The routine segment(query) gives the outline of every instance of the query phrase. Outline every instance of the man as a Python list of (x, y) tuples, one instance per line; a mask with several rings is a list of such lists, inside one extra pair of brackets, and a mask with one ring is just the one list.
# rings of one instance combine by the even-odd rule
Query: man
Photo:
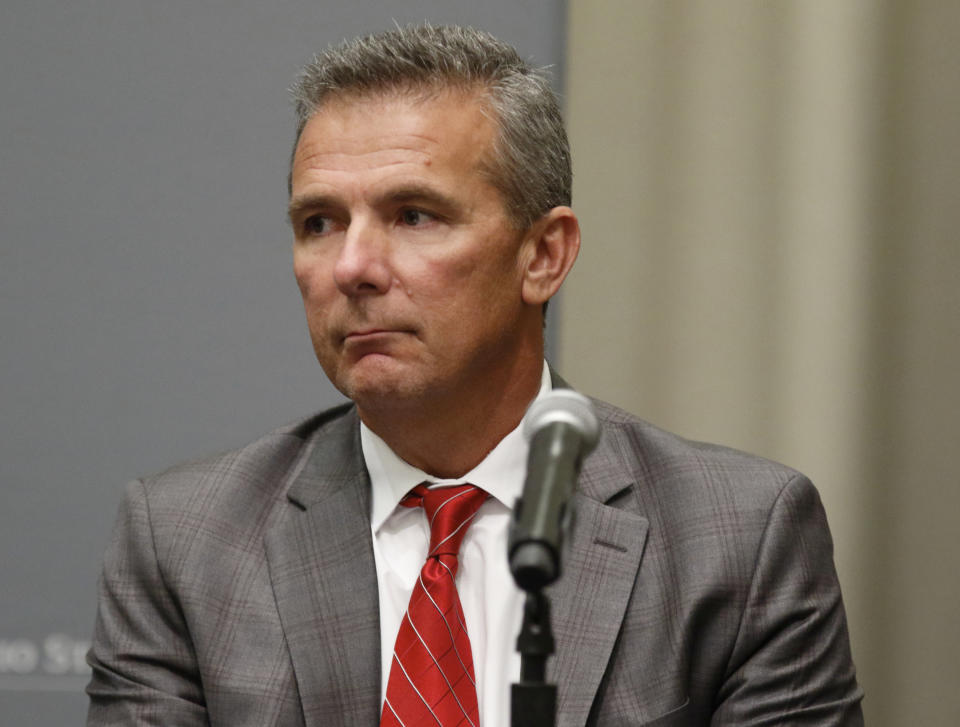
[[(522, 488), (526, 449), (519, 427), (530, 402), (564, 383), (543, 364), (543, 315), (578, 255), (579, 229), (570, 207), (570, 157), (555, 97), (542, 77), (499, 41), (472, 30), (421, 26), (363, 38), (328, 51), (307, 67), (295, 89), (299, 122), (290, 176), (290, 219), (294, 233), (294, 266), (316, 354), (326, 374), (352, 402), (276, 432), (240, 450), (131, 484), (106, 558), (93, 648), (89, 724), (268, 725), (509, 724), (509, 685), (520, 673), (514, 646), (522, 600), (507, 571), (505, 547), (510, 508)], [(740, 453), (681, 440), (597, 401), (602, 440), (581, 473), (561, 579), (551, 591), (557, 650), (548, 675), (558, 684), (558, 725), (861, 724), (859, 700), (826, 522), (813, 485), (793, 470)], [(439, 536), (441, 515), (468, 497), (476, 504)], [(428, 626), (424, 610), (432, 606), (444, 619)], [(462, 544), (438, 552), (457, 532)]]

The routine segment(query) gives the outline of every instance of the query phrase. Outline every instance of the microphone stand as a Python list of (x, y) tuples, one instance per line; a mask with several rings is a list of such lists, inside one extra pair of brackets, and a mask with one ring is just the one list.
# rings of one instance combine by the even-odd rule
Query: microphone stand
[(571, 390), (561, 389), (552, 392), (534, 403), (528, 411), (525, 420), (525, 433), (530, 441), (527, 473), (522, 496), (515, 505), (508, 543), (509, 566), (515, 582), (526, 593), (521, 631), (517, 639), (517, 649), (521, 656), (520, 682), (511, 685), (511, 727), (554, 727), (556, 719), (557, 686), (546, 682), (546, 661), (556, 648), (551, 628), (550, 603), (544, 589), (561, 576), (561, 540), (571, 524), (573, 514), (569, 504), (583, 459), (597, 442), (598, 425), (589, 400)]
[[(515, 581), (525, 593), (522, 626), (515, 645), (521, 656), (520, 681), (511, 685), (511, 727), (555, 727), (557, 686), (546, 681), (546, 662), (556, 649), (551, 626), (550, 600), (545, 591), (545, 587), (556, 581), (560, 574), (560, 554), (541, 539), (530, 540), (526, 537), (530, 529), (524, 526), (524, 497), (516, 502), (514, 513), (515, 519), (510, 535), (509, 552), (510, 568)], [(569, 521), (570, 515), (568, 510), (561, 522), (551, 523), (560, 532)], [(553, 431), (549, 435), (562, 435), (563, 432)], [(526, 512), (530, 514), (531, 503), (527, 503)]]
[(521, 655), (521, 667), (520, 682), (511, 684), (511, 727), (551, 727), (555, 726), (557, 686), (546, 682), (546, 660), (554, 651), (554, 641), (551, 628), (549, 599), (540, 588), (526, 593), (522, 626), (517, 641), (517, 649)]
[[(570, 493), (561, 487), (549, 488), (547, 498), (528, 496), (526, 485), (524, 496), (516, 502), (508, 546), (510, 569), (516, 584), (526, 593), (521, 630), (515, 645), (521, 656), (520, 682), (511, 684), (511, 727), (555, 727), (557, 686), (546, 682), (546, 662), (556, 649), (551, 626), (550, 603), (544, 589), (560, 576), (560, 558), (559, 545), (562, 532), (569, 523), (570, 513), (565, 504)], [(573, 468), (573, 448), (568, 445), (573, 434), (562, 427), (553, 426), (534, 435), (544, 443), (557, 445), (553, 450), (563, 452), (560, 462)], [(552, 447), (540, 446), (532, 450), (530, 469), (540, 474), (554, 472), (558, 464), (544, 455)], [(555, 480), (549, 474), (545, 477), (533, 476), (535, 485), (542, 479)], [(553, 506), (544, 508), (537, 506), (545, 502)]]

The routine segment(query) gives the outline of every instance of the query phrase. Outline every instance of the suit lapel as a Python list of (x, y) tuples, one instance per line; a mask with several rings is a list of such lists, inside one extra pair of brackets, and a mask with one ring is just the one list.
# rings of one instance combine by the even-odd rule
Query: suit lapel
[(562, 575), (551, 593), (553, 611), (552, 622), (557, 645), (550, 678), (558, 687), (558, 725), (564, 727), (582, 727), (586, 722), (602, 677), (610, 659), (639, 569), (647, 534), (648, 521), (640, 515), (607, 504), (634, 483), (610, 441), (602, 436), (598, 448), (585, 462), (573, 501), (574, 518), (564, 555)]
[(266, 536), (267, 557), (279, 614), (291, 656), (307, 727), (375, 724), (379, 721), (380, 691), (380, 651), (378, 591), (369, 524), (370, 488), (360, 449), (358, 424), (355, 409), (325, 426), (305, 464), (289, 489), (290, 504), (284, 516)]

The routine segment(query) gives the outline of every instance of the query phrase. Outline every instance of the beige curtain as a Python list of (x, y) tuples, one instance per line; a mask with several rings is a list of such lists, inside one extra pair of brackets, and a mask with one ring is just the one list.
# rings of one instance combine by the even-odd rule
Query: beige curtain
[(574, 154), (575, 206), (583, 225), (584, 248), (560, 302), (557, 350), (560, 369), (575, 385), (682, 434), (747, 449), (791, 464), (811, 475), (821, 490), (831, 522), (868, 721), (873, 726), (960, 725), (960, 478), (955, 462), (960, 430), (960, 2), (869, 2), (865, 0), (570, 0), (566, 104)]

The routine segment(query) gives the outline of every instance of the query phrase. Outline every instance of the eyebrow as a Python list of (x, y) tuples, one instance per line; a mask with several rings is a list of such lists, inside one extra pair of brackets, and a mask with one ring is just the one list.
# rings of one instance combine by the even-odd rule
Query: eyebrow
[(396, 203), (423, 201), (431, 202), (451, 211), (460, 209), (462, 204), (454, 198), (429, 185), (417, 183), (411, 183), (400, 187), (384, 196), (385, 201)]
[[(385, 202), (397, 204), (410, 203), (421, 201), (432, 203), (448, 211), (459, 211), (463, 205), (453, 197), (446, 194), (431, 186), (415, 182), (408, 184), (404, 184), (374, 200), (375, 204)], [(289, 203), (287, 214), (288, 221), (292, 223), (309, 210), (343, 207), (343, 203), (331, 195), (320, 194), (318, 195), (307, 195), (293, 199)]]
[(291, 200), (288, 206), (287, 215), (288, 222), (292, 223), (306, 211), (321, 208), (326, 208), (336, 206), (334, 198), (328, 195), (307, 195)]

